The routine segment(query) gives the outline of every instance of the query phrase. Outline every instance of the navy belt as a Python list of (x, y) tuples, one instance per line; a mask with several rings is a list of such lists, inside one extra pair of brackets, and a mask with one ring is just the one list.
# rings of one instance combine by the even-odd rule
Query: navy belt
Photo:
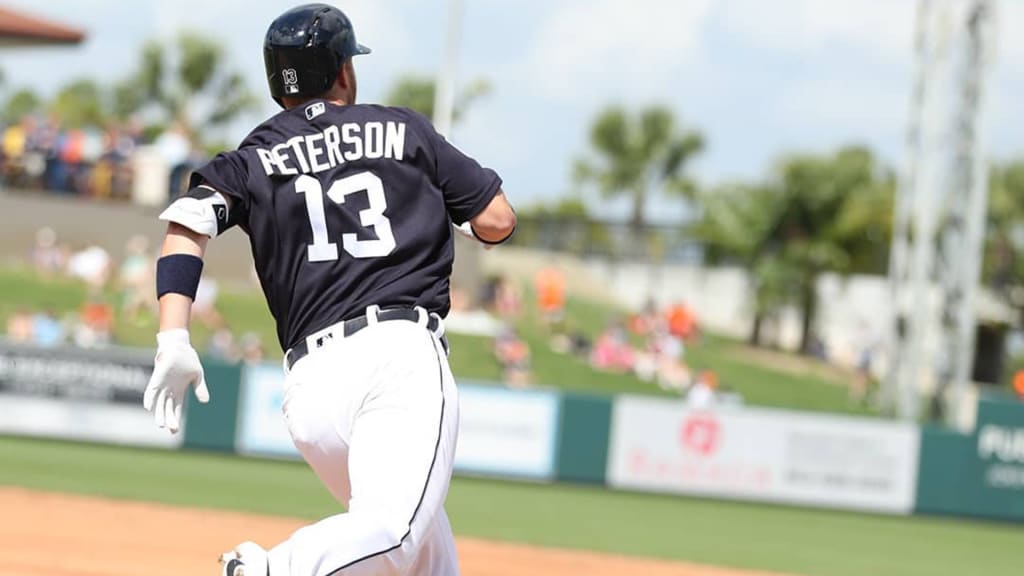
[[(321, 347), (327, 342), (336, 337), (341, 338), (349, 337), (370, 325), (369, 317), (365, 314), (339, 323), (320, 331), (315, 338), (315, 348)], [(413, 308), (387, 308), (376, 311), (376, 317), (378, 322), (401, 320), (415, 322), (419, 322), (420, 314), (418, 310)], [(290, 371), (296, 362), (310, 353), (308, 339), (303, 339), (285, 353), (285, 364)], [(439, 317), (435, 314), (429, 314), (425, 328), (436, 335), (440, 327)], [(446, 352), (448, 351), (448, 343), (442, 334), (440, 340)]]

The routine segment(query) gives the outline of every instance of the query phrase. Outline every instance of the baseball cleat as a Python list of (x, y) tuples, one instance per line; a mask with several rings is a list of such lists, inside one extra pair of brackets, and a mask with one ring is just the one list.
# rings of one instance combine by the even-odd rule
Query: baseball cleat
[(220, 559), (221, 569), (221, 576), (245, 576), (245, 566), (235, 552), (229, 552), (221, 555)]
[(231, 551), (223, 553), (219, 560), (221, 567), (220, 576), (269, 576), (269, 568), (266, 551), (257, 544), (250, 542), (244, 542)]

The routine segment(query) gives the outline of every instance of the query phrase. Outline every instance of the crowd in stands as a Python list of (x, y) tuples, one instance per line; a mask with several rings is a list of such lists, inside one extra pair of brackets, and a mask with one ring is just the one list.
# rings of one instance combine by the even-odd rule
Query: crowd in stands
[(150, 145), (170, 169), (167, 198), (175, 198), (186, 184), (185, 176), (204, 160), (203, 154), (193, 148), (181, 126), (172, 126), (148, 142), (139, 123), (111, 124), (104, 128), (67, 128), (51, 117), (29, 116), (0, 128), (0, 182), (6, 187), (45, 191), (82, 197), (127, 200), (132, 197), (133, 161), (139, 146)]
[[(35, 272), (45, 277), (73, 278), (86, 286), (85, 298), (73, 312), (62, 315), (53, 306), (45, 305), (35, 309), (21, 307), (7, 318), (6, 341), (45, 347), (72, 345), (84, 348), (100, 348), (119, 343), (116, 337), (117, 322), (142, 323), (155, 321), (157, 310), (155, 291), (155, 254), (145, 236), (133, 236), (126, 242), (122, 256), (118, 260), (105, 249), (96, 245), (83, 247), (77, 250), (59, 242), (55, 231), (47, 226), (37, 231), (34, 245), (27, 256)], [(265, 351), (259, 336), (254, 333), (245, 333), (236, 337), (216, 307), (219, 288), (215, 279), (202, 278), (192, 308), (193, 320), (212, 331), (205, 354), (229, 362), (255, 362), (264, 359)]]
[[(710, 370), (696, 370), (685, 362), (685, 347), (701, 338), (696, 313), (681, 301), (659, 308), (653, 301), (636, 313), (613, 319), (600, 332), (593, 336), (578, 328), (581, 319), (572, 317), (566, 310), (567, 288), (565, 274), (555, 266), (548, 266), (539, 270), (533, 278), (532, 293), (535, 298), (535, 310), (547, 332), (548, 344), (552, 351), (587, 362), (593, 369), (609, 373), (632, 374), (642, 381), (655, 383), (663, 389), (685, 395), (690, 405), (702, 407), (714, 402), (720, 393), (717, 374)], [(487, 309), (504, 324), (494, 340), (494, 355), (502, 369), (503, 379), (508, 386), (521, 387), (532, 384), (530, 344), (516, 331), (517, 320), (524, 311), (523, 298), (518, 283), (506, 277), (494, 277), (485, 286), (483, 301)]]

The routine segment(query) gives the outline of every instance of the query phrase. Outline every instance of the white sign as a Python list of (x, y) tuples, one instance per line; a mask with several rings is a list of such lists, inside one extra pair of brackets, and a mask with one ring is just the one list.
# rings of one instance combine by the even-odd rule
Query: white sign
[(243, 374), (238, 427), (236, 431), (236, 450), (243, 454), (301, 458), (292, 440), (282, 413), (284, 380), (284, 374), (279, 364), (262, 364), (245, 366)]
[(460, 406), (460, 429), (454, 465), (457, 472), (545, 479), (554, 478), (559, 408), (559, 395), (548, 391), (513, 391), (498, 386), (459, 386)]
[(13, 434), (148, 447), (175, 448), (180, 446), (185, 435), (184, 426), (175, 435), (157, 426), (151, 413), (145, 410), (141, 404), (111, 404), (61, 398), (46, 398), (5, 394), (0, 396), (0, 434)]
[(734, 498), (895, 513), (910, 513), (914, 506), (920, 437), (919, 430), (911, 424), (831, 415), (748, 408), (720, 408), (715, 411), (690, 410), (681, 402), (625, 396), (614, 403), (607, 479), (611, 486), (629, 489)]

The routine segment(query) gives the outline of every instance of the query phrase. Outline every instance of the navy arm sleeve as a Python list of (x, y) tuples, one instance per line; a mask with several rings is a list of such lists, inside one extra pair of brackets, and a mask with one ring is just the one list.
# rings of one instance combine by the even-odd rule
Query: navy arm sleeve
[(469, 221), (484, 210), (501, 188), (502, 180), (494, 170), (482, 167), (477, 161), (463, 153), (442, 136), (423, 118), (421, 124), (421, 131), (428, 140), (435, 155), (436, 183), (443, 193), (447, 209), (453, 221), (459, 224)]
[(189, 188), (194, 190), (199, 186), (204, 184), (231, 198), (231, 206), (227, 220), (224, 224), (219, 223), (223, 230), (237, 224), (242, 224), (246, 221), (250, 203), (250, 197), (248, 189), (248, 166), (242, 149), (229, 152), (222, 152), (191, 175)]

